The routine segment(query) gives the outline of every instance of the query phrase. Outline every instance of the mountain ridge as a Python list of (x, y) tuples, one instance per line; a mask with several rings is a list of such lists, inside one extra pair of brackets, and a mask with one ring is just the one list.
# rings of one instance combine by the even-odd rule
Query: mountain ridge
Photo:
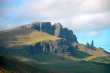
[[(0, 35), (2, 35), (0, 38), (0, 42), (2, 46), (6, 46), (6, 44), (15, 43), (11, 45), (17, 44), (19, 46), (15, 47), (9, 47), (12, 48), (26, 48), (25, 52), (26, 51), (29, 50), (29, 55), (34, 54), (32, 55), (39, 53), (54, 53), (62, 55), (67, 55), (67, 57), (71, 56), (76, 58), (90, 60), (94, 59), (100, 56), (107, 56), (110, 54), (100, 49), (98, 51), (97, 48), (93, 46), (94, 47), (89, 47), (85, 45), (79, 43), (79, 41), (78, 41), (76, 36), (73, 32), (73, 31), (67, 28), (65, 28), (60, 24), (62, 23), (56, 23), (53, 25), (52, 26), (51, 22), (36, 22), (28, 25), (24, 25), (19, 27), (17, 27), (13, 29), (0, 32)], [(8, 40), (10, 41), (12, 42), (8, 42)], [(95, 53), (99, 53), (98, 55)], [(23, 45), (25, 46), (22, 46)], [(20, 46), (22, 47), (19, 47)], [(94, 56), (95, 55), (97, 56)]]

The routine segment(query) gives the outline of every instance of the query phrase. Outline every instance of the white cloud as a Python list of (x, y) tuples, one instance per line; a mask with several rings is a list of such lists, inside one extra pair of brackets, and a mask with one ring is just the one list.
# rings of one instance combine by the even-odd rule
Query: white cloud
[(69, 22), (69, 25), (65, 25), (72, 28), (73, 28), (77, 31), (87, 31), (94, 30), (98, 30), (106, 28), (109, 28), (110, 26), (110, 13), (109, 12), (107, 13), (98, 13), (90, 14), (78, 15), (74, 17), (73, 17), (68, 20), (65, 19), (65, 23), (68, 24)]
[(88, 32), (87, 35), (90, 37), (96, 37), (100, 35), (101, 33), (97, 31), (90, 31), (92, 32)]
[(108, 6), (110, 5), (106, 4), (110, 1), (108, 0), (83, 0), (83, 2), (80, 6), (80, 10), (83, 12), (90, 12), (88, 13), (95, 12), (103, 12), (107, 10), (108, 10), (109, 7)]
[(24, 0), (24, 2), (21, 6), (17, 7), (15, 7), (15, 10), (14, 10), (17, 16), (16, 15), (16, 19), (20, 20), (24, 19), (26, 20), (30, 20), (34, 21), (39, 20), (56, 21), (60, 22), (64, 24), (64, 26), (70, 27), (70, 28), (75, 30), (76, 31), (84, 31), (91, 30), (102, 29), (106, 27), (110, 27), (110, 1), (108, 0)]

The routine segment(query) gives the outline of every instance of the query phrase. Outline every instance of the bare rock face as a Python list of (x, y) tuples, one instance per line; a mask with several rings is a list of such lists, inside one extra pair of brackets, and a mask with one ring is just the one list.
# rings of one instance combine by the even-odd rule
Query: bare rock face
[[(45, 41), (38, 43), (34, 46), (30, 47), (33, 49), (31, 49), (34, 53), (35, 49), (38, 53), (42, 53), (40, 52), (45, 53), (64, 53), (64, 51), (70, 48), (70, 43), (69, 45), (66, 41), (62, 40), (57, 40), (59, 41)], [(72, 44), (71, 46), (73, 47)]]
[(63, 28), (61, 24), (59, 23), (55, 23), (53, 26), (54, 31), (54, 35), (55, 35), (62, 38), (67, 41), (67, 42), (72, 44), (77, 43), (78, 43), (76, 35), (74, 34), (72, 30), (70, 30), (67, 28)]
[(53, 34), (53, 28), (51, 24), (51, 22), (37, 22), (32, 24), (32, 28), (36, 29), (34, 30), (39, 30), (39, 31), (48, 33), (49, 34)]
[(53, 25), (54, 35), (56, 36), (60, 36), (62, 28), (62, 25), (60, 23), (56, 23)]
[[(69, 28), (64, 28), (60, 23), (56, 23), (53, 25), (52, 26), (51, 22), (35, 22), (37, 23), (33, 23), (32, 25), (21, 26), (20, 28), (13, 29), (15, 30), (10, 30), (10, 35), (12, 34), (13, 36), (15, 36), (19, 34), (20, 35), (25, 35), (32, 32), (33, 31), (37, 30), (43, 32), (48, 33), (48, 34), (60, 37), (62, 39), (55, 41), (45, 41), (38, 43), (37, 43), (34, 45), (23, 46), (19, 48), (24, 48), (22, 49), (27, 52), (28, 50), (28, 53), (33, 54), (42, 53), (42, 52), (46, 53), (50, 52), (51, 53), (65, 53), (63, 52), (68, 51), (68, 49), (72, 48), (73, 50), (74, 46), (72, 46), (76, 43), (78, 43), (76, 35), (72, 32), (74, 31), (67, 29)], [(14, 35), (13, 35), (13, 31), (15, 33), (17, 34)], [(9, 36), (8, 34), (5, 34), (5, 36)], [(22, 52), (22, 50), (17, 51), (20, 52)], [(3, 52), (5, 50), (4, 48)], [(18, 48), (20, 47), (16, 47)], [(8, 50), (7, 51), (8, 53)]]
[(42, 32), (43, 32), (53, 35), (60, 37), (65, 40), (69, 43), (73, 44), (78, 43), (76, 35), (73, 33), (73, 31), (67, 28), (62, 28), (64, 27), (60, 24), (62, 23), (56, 23), (53, 25), (52, 26), (51, 22), (36, 22), (38, 23), (34, 23), (32, 24), (32, 28), (33, 28)]
[(41, 48), (40, 51), (45, 52), (61, 52), (59, 53), (63, 52), (71, 47), (75, 48), (74, 47), (73, 45), (78, 43), (76, 35), (72, 32), (74, 31), (67, 29), (69, 28), (65, 28), (60, 24), (62, 23), (56, 23), (53, 25), (52, 26), (51, 22), (36, 22), (38, 23), (33, 23), (32, 26), (33, 29), (43, 32), (53, 35), (57, 36), (63, 39), (54, 42), (50, 41), (42, 42), (38, 44), (36, 44), (36, 48)]

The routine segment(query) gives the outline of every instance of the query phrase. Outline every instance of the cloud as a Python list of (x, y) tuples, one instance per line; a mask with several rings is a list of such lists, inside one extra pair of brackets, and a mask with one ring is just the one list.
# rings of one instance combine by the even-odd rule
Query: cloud
[[(34, 21), (38, 20), (40, 21), (44, 20), (49, 21), (54, 21), (52, 22), (56, 21), (60, 22), (66, 27), (70, 27), (70, 28), (75, 30), (76, 31), (81, 32), (79, 31), (98, 30), (103, 29), (107, 27), (110, 27), (110, 0), (58, 0), (60, 1), (54, 0), (24, 0), (22, 4), (19, 6), (16, 7), (14, 6), (6, 9), (4, 9), (9, 11), (8, 13), (12, 12), (17, 15), (13, 18), (20, 21), (19, 22), (22, 20), (29, 21), (27, 20)], [(6, 14), (5, 12), (4, 16)], [(9, 15), (8, 19), (10, 17)]]
[[(20, 17), (29, 18), (33, 18), (34, 16), (38, 16), (40, 18), (37, 18), (38, 19), (42, 18), (42, 16), (44, 20), (59, 21), (61, 21), (64, 25), (65, 26), (69, 27), (70, 26), (74, 29), (78, 31), (86, 30), (85, 29), (86, 27), (87, 31), (89, 29), (93, 30), (94, 29), (100, 29), (110, 26), (110, 11), (109, 13), (110, 7), (109, 9), (110, 4), (109, 3), (108, 4), (109, 0), (62, 0), (58, 1), (54, 0), (48, 0), (34, 1), (36, 0), (32, 1), (28, 0), (28, 2), (24, 4), (21, 10), (20, 15), (23, 15)], [(90, 27), (92, 28), (87, 28)], [(34, 18), (35, 20), (36, 18), (35, 18)]]
[(96, 37), (100, 35), (100, 32), (96, 31), (92, 31), (88, 33), (88, 36), (91, 37)]
[[(58, 0), (60, 1), (52, 0), (48, 0), (44, 1), (46, 0), (42, 0), (39, 2), (34, 0), (33, 2), (31, 1), (32, 2), (28, 1), (30, 2), (25, 4), (25, 5), (28, 9), (27, 10), (36, 12), (40, 12), (40, 13), (45, 15), (49, 17), (69, 17), (73, 16), (77, 14), (89, 13), (104, 12), (110, 10), (109, 7), (110, 5), (108, 4), (109, 0)], [(29, 10), (29, 6), (31, 9), (32, 10)]]
[[(74, 17), (70, 18), (69, 17), (69, 21), (65, 19), (65, 23), (67, 23), (65, 25), (67, 26), (73, 28), (77, 31), (87, 31), (94, 30), (98, 30), (106, 28), (109, 28), (110, 26), (110, 13), (109, 12), (105, 13), (107, 12), (103, 13), (98, 13), (90, 14), (78, 15)], [(69, 25), (66, 25), (67, 24), (69, 23)]]

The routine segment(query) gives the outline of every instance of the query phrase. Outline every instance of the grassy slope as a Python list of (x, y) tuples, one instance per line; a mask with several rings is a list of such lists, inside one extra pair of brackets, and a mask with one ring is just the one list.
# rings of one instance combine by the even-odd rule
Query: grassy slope
[(105, 56), (101, 57), (98, 57), (93, 60), (93, 61), (97, 61), (98, 62), (110, 64), (110, 56), (106, 57), (107, 56), (103, 57)]
[(55, 41), (59, 39), (61, 39), (55, 36), (50, 35), (46, 33), (37, 31), (31, 28), (24, 26), (21, 27), (19, 27), (17, 28), (12, 30), (2, 31), (0, 33), (0, 46), (4, 46), (3, 45), (10, 47), (16, 47), (26, 45), (33, 45), (39, 42), (44, 41)]
[[(4, 62), (4, 64), (2, 63), (3, 65), (0, 66), (2, 67), (7, 71), (9, 71), (9, 72), (6, 73), (11, 73), (10, 71), (18, 72), (19, 73), (110, 73), (110, 65), (108, 64), (88, 62), (80, 61), (79, 62), (73, 61), (75, 62), (67, 60), (63, 59), (63, 60), (60, 58), (53, 55), (39, 55), (39, 59), (38, 59), (38, 55), (36, 59), (37, 61), (37, 59), (39, 60), (41, 61), (39, 63), (35, 63), (30, 61), (25, 62), (21, 62), (12, 58), (13, 59), (1, 58), (0, 56), (0, 60)], [(55, 58), (55, 61), (51, 60)], [(43, 63), (43, 61), (45, 62), (47, 63)], [(60, 61), (57, 61), (58, 60)]]
[[(4, 71), (6, 68), (7, 72), (8, 70), (9, 72), (14, 70), (19, 72), (20, 73), (25, 73), (29, 72), (34, 73), (38, 72), (43, 73), (110, 73), (110, 66), (109, 64), (95, 63), (91, 62), (87, 62), (77, 61), (73, 62), (73, 58), (71, 57), (67, 58), (69, 57), (60, 58), (53, 55), (35, 55), (37, 56), (33, 56), (35, 60), (42, 62), (42, 65), (41, 63), (39, 64), (32, 63), (28, 62), (29, 63), (24, 62), (26, 63), (18, 62), (17, 60), (13, 61), (15, 60), (10, 60), (4, 59), (6, 65), (3, 65)], [(58, 37), (47, 34), (42, 32), (36, 31), (33, 30), (33, 29), (25, 27), (19, 27), (21, 28), (17, 28), (13, 30), (11, 30), (0, 32), (0, 46), (5, 45), (13, 47), (23, 45), (29, 45), (29, 44), (33, 45), (38, 42), (43, 41), (54, 41), (59, 39)], [(87, 48), (83, 46), (84, 47), (79, 46), (82, 48), (77, 49), (83, 52), (86, 52), (93, 56), (91, 56), (85, 59), (87, 60), (91, 60), (100, 56), (106, 55), (101, 51), (94, 50), (91, 50), (91, 52)], [(0, 60), (1, 62), (1, 57)], [(92, 54), (90, 53), (92, 52)], [(72, 58), (72, 62), (71, 60)]]
[(84, 60), (89, 61), (96, 59), (98, 57), (108, 56), (110, 55), (103, 50), (99, 48), (89, 48), (84, 45), (80, 44), (78, 46), (78, 50), (80, 50), (80, 51), (88, 53), (90, 56), (89, 56), (85, 58), (84, 59)]

